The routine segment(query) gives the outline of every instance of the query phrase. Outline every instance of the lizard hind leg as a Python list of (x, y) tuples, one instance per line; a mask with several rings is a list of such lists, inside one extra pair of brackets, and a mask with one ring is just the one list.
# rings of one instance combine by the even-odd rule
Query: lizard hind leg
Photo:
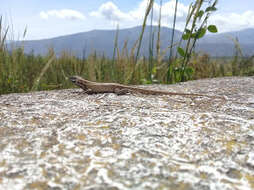
[(130, 90), (128, 89), (121, 89), (117, 88), (113, 91), (118, 95), (124, 95), (130, 93)]

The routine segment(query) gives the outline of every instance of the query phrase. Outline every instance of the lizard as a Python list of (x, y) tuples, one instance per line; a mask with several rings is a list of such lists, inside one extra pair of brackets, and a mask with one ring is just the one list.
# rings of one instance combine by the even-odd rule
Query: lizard
[(129, 86), (116, 83), (104, 83), (94, 82), (81, 78), (83, 77), (77, 76), (72, 76), (68, 79), (72, 82), (79, 87), (83, 89), (85, 93), (89, 94), (106, 93), (114, 93), (118, 95), (123, 95), (129, 93), (138, 93), (148, 95), (165, 95), (176, 96), (174, 95), (183, 96), (190, 96), (215, 98), (226, 99), (223, 97), (213, 96), (202, 94), (190, 93), (186, 93), (170, 92), (164, 91), (150, 90), (134, 87)]

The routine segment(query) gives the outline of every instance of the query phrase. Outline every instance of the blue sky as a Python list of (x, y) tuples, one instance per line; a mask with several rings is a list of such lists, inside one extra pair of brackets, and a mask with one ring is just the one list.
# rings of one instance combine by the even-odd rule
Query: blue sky
[[(4, 19), (5, 25), (10, 24), (13, 26), (13, 32), (14, 38), (20, 38), (27, 26), (26, 39), (36, 39), (49, 38), (57, 36), (92, 30), (93, 29), (111, 29), (116, 28), (117, 22), (121, 28), (133, 27), (141, 24), (146, 6), (148, 0), (78, 0), (1, 0), (0, 13)], [(218, 26), (220, 32), (224, 32), (254, 27), (254, 0), (218, 0), (218, 10), (211, 18), (210, 23), (215, 24)], [(162, 19), (162, 24), (165, 26), (171, 27), (172, 23), (174, 4), (175, 0), (163, 0)], [(188, 10), (188, 6), (191, 0), (179, 0), (179, 5), (177, 21), (177, 29), (181, 30), (183, 28), (186, 15)], [(159, 0), (157, 0), (155, 4), (155, 19), (159, 9)]]

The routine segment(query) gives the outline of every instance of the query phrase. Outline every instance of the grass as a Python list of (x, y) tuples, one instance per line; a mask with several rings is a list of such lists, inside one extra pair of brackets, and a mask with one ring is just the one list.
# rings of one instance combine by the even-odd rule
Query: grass
[[(28, 92), (38, 90), (46, 90), (70, 88), (74, 86), (69, 82), (68, 77), (72, 75), (79, 75), (84, 77), (89, 80), (104, 82), (117, 82), (125, 84), (139, 84), (162, 83), (175, 83), (183, 81), (207, 78), (229, 76), (247, 76), (254, 75), (254, 56), (248, 57), (243, 57), (240, 46), (236, 38), (232, 40), (235, 42), (235, 56), (231, 58), (212, 58), (206, 54), (195, 54), (194, 49), (197, 40), (205, 35), (206, 31), (214, 32), (218, 29), (213, 25), (208, 26), (207, 21), (210, 16), (216, 9), (216, 0), (204, 6), (205, 1), (199, 0), (190, 5), (189, 14), (186, 20), (186, 24), (183, 36), (179, 43), (173, 44), (173, 35), (169, 48), (165, 50), (160, 50), (160, 27), (161, 17), (159, 17), (157, 34), (150, 30), (149, 54), (148, 58), (140, 57), (139, 53), (146, 24), (149, 14), (153, 15), (153, 5), (154, 1), (150, 0), (145, 15), (142, 30), (138, 39), (130, 51), (127, 50), (127, 40), (120, 52), (118, 46), (118, 28), (117, 30), (114, 45), (114, 54), (112, 60), (103, 56), (98, 56), (95, 52), (86, 58), (78, 58), (69, 53), (63, 51), (60, 56), (56, 57), (53, 49), (49, 49), (47, 55), (43, 56), (31, 54), (25, 54), (22, 47), (16, 48), (13, 46), (11, 50), (7, 49), (6, 41), (8, 36), (9, 28), (3, 26), (2, 17), (0, 17), (0, 94)], [(177, 48), (177, 54), (173, 56), (173, 47)], [(170, 57), (165, 57), (165, 52), (170, 50)], [(175, 26), (176, 16), (175, 17), (173, 27)], [(175, 10), (175, 16), (177, 13), (177, 6)], [(151, 15), (151, 25), (153, 20)], [(156, 52), (155, 57), (152, 52)], [(162, 0), (160, 5), (162, 6)]]

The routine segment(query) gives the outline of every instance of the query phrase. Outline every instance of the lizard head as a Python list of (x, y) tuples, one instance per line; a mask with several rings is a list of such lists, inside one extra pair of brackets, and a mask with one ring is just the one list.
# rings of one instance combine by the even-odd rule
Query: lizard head
[(76, 83), (81, 80), (82, 80), (82, 78), (78, 76), (72, 76), (68, 78), (70, 79), (69, 80), (74, 83)]
[(86, 88), (85, 81), (82, 77), (78, 76), (73, 76), (69, 77), (70, 78), (68, 79), (76, 85), (82, 88), (83, 89), (85, 89)]

